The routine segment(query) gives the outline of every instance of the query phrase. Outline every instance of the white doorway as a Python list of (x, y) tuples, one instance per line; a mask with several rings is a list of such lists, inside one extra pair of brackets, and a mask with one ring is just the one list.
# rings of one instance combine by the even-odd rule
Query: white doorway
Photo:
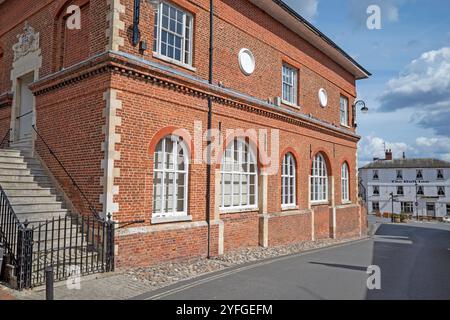
[(29, 86), (34, 80), (34, 71), (18, 79), (18, 100), (16, 112), (16, 123), (17, 127), (16, 131), (17, 137), (19, 141), (26, 141), (31, 140), (32, 136), (32, 128), (34, 112), (34, 98), (33, 94), (29, 88)]
[(427, 212), (427, 216), (431, 217), (435, 217), (436, 215), (436, 208), (435, 203), (429, 202), (427, 202), (426, 205)]

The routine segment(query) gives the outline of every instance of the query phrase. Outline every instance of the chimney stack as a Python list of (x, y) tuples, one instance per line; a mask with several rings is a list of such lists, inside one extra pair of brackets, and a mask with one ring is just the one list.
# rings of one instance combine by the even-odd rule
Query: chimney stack
[(393, 160), (392, 154), (392, 150), (391, 149), (387, 149), (389, 150), (386, 150), (385, 155), (385, 160)]
[(403, 154), (403, 159), (406, 159), (406, 155), (404, 151)]

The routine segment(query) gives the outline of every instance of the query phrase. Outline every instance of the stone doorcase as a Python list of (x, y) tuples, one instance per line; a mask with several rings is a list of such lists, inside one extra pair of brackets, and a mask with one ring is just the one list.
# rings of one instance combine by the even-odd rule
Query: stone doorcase
[[(42, 57), (39, 39), (41, 35), (33, 29), (26, 21), (22, 33), (17, 35), (18, 42), (12, 47), (14, 54), (14, 61), (12, 67), (11, 75), (13, 98), (11, 114), (11, 139), (13, 145), (19, 143), (20, 127), (19, 129), (20, 119), (16, 119), (20, 114), (21, 98), (20, 85), (22, 81), (32, 75), (34, 80), (35, 81), (39, 79), (39, 71), (42, 66)], [(27, 116), (31, 117), (31, 125), (36, 124), (36, 112), (35, 99), (34, 96), (30, 99), (32, 104), (31, 109), (32, 113)], [(30, 141), (26, 141), (31, 144), (31, 150), (35, 149), (34, 148), (35, 132), (31, 131)]]

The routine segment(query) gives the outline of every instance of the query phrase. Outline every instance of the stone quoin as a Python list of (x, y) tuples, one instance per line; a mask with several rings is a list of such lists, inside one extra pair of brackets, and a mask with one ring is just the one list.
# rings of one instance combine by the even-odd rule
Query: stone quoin
[[(71, 183), (30, 128), (35, 125), (97, 210), (105, 216), (110, 213), (119, 226), (115, 234), (116, 267), (144, 266), (170, 260), (207, 256), (209, 223), (210, 227), (210, 256), (246, 247), (273, 246), (315, 239), (351, 237), (366, 234), (366, 213), (358, 198), (356, 114), (353, 106), (357, 96), (356, 81), (371, 76), (368, 72), (328, 38), (280, 1), (266, 0), (214, 0), (214, 39), (212, 83), (208, 83), (209, 73), (210, 9), (208, 0), (164, 0), (155, 8), (147, 1), (140, 1), (139, 26), (134, 21), (135, 0), (19, 0), (0, 0), (0, 132), (2, 136), (10, 129), (12, 143), (30, 149), (48, 170), (70, 207), (89, 215), (88, 210)], [(208, 99), (211, 103), (212, 127), (222, 138), (215, 142), (222, 155), (210, 168), (210, 198), (206, 200), (207, 182), (207, 164), (195, 162), (197, 150), (207, 150), (206, 138), (195, 139), (196, 126), (208, 129)], [(66, 29), (67, 7), (74, 5), (80, 7), (81, 29)], [(263, 160), (265, 150), (278, 165), (274, 173)], [(133, 47), (133, 31), (138, 29), (139, 42)], [(247, 133), (253, 130), (267, 134), (252, 136)], [(16, 118), (28, 109), (30, 117)], [(245, 133), (226, 134), (229, 129)], [(209, 220), (206, 201), (210, 201)], [(139, 219), (144, 223), (128, 224)]]

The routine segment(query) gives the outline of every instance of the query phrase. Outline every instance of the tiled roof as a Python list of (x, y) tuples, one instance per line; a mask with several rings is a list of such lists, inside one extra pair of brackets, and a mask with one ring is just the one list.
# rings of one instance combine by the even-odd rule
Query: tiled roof
[(360, 169), (370, 169), (405, 168), (450, 168), (450, 163), (442, 160), (429, 158), (419, 158), (415, 159), (405, 159), (383, 160), (378, 160), (368, 164)]

